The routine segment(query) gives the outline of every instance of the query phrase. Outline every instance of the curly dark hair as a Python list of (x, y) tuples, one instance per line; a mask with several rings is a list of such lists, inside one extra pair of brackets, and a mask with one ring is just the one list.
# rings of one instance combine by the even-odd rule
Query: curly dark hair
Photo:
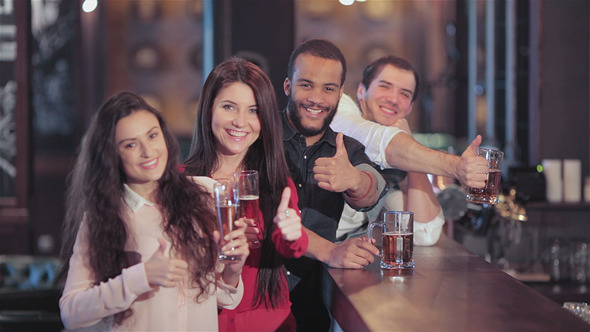
[(217, 152), (211, 125), (214, 99), (222, 88), (234, 82), (242, 82), (251, 88), (255, 96), (261, 129), (260, 136), (249, 148), (243, 162), (244, 169), (257, 170), (259, 175), (260, 208), (263, 214), (265, 229), (262, 244), (262, 255), (258, 273), (253, 306), (258, 306), (263, 303), (268, 307), (274, 308), (288, 299), (282, 297), (284, 284), (280, 281), (286, 278), (282, 266), (282, 258), (277, 252), (272, 241), (271, 236), (275, 228), (273, 221), (283, 190), (288, 184), (289, 173), (285, 159), (282, 138), (282, 126), (274, 90), (270, 80), (263, 70), (254, 64), (244, 59), (234, 57), (217, 65), (209, 75), (202, 89), (189, 156), (185, 163), (187, 166), (185, 172), (192, 175), (210, 176), (214, 170), (218, 168)]
[[(128, 230), (121, 216), (123, 205), (123, 186), (126, 181), (115, 141), (115, 129), (119, 120), (137, 111), (147, 111), (155, 115), (163, 133), (168, 151), (168, 160), (154, 199), (163, 216), (163, 230), (171, 240), (171, 251), (174, 255), (187, 261), (192, 279), (191, 287), (199, 288), (198, 296), (194, 301), (201, 301), (207, 297), (207, 288), (212, 282), (209, 274), (214, 273), (217, 257), (217, 247), (213, 237), (213, 231), (217, 229), (216, 219), (211, 196), (205, 189), (189, 180), (178, 170), (179, 160), (179, 148), (175, 138), (169, 131), (160, 113), (139, 96), (129, 92), (121, 92), (108, 99), (95, 114), (84, 139), (74, 168), (70, 175), (66, 207), (66, 217), (63, 230), (62, 255), (64, 264), (61, 277), (67, 274), (68, 266), (82, 218), (86, 221), (89, 231), (89, 263), (94, 275), (96, 285), (120, 274), (130, 263), (125, 253), (125, 245), (128, 238)], [(115, 324), (120, 324), (133, 313), (130, 309), (115, 315), (114, 320)]]

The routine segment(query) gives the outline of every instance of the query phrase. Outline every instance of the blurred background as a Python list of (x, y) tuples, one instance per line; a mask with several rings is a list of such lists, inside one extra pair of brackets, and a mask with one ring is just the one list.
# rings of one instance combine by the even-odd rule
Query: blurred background
[[(505, 198), (500, 208), (469, 206), (459, 198), (446, 201), (443, 207), (455, 210), (448, 216), (447, 233), (502, 268), (528, 274), (539, 264), (543, 281), (560, 281), (546, 266), (557, 240), (563, 251), (573, 252), (579, 242), (586, 244), (586, 271), (590, 274), (588, 239), (590, 232), (590, 202), (547, 203), (541, 169), (537, 167), (544, 159), (580, 159), (582, 180), (589, 175), (590, 131), (589, 85), (590, 3), (585, 0), (339, 0), (0, 0), (0, 255), (45, 258), (51, 262), (58, 255), (67, 176), (73, 164), (77, 148), (92, 115), (106, 98), (123, 89), (141, 94), (162, 113), (185, 151), (190, 141), (201, 86), (212, 66), (233, 55), (248, 58), (263, 68), (273, 81), (281, 109), (287, 102), (281, 87), (286, 74), (288, 57), (295, 46), (307, 38), (327, 38), (342, 49), (348, 64), (345, 92), (354, 96), (365, 65), (384, 54), (396, 54), (412, 62), (422, 78), (419, 96), (409, 120), (416, 139), (430, 147), (460, 154), (477, 133), (484, 137), (483, 145), (496, 147), (506, 152), (503, 174)], [(586, 298), (589, 292), (578, 287), (588, 283), (585, 277), (572, 292)], [(562, 272), (560, 282), (573, 280), (570, 268), (565, 279)], [(549, 287), (546, 293), (557, 298), (548, 282), (538, 287)], [(566, 255), (561, 260), (562, 268), (572, 260)], [(8, 286), (8, 278), (0, 279), (0, 286)]]

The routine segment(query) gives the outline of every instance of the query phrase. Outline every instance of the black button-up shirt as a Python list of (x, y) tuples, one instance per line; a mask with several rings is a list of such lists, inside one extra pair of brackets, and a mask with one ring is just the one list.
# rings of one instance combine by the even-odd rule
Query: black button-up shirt
[[(311, 146), (307, 147), (305, 137), (291, 127), (287, 119), (286, 110), (282, 111), (283, 130), (283, 140), (287, 162), (291, 176), (298, 190), (299, 206), (303, 225), (328, 240), (334, 242), (337, 228), (345, 202), (342, 192), (333, 192), (320, 188), (314, 177), (313, 168), (317, 159), (324, 157), (333, 157), (336, 152), (336, 139), (337, 133), (328, 127), (321, 139)], [(364, 151), (365, 147), (358, 141), (345, 135), (344, 142), (351, 165), (356, 166), (363, 164), (373, 165)], [(380, 174), (372, 167), (367, 168), (380, 179)], [(367, 210), (372, 207), (360, 209)]]
[[(286, 109), (281, 114), (283, 125), (283, 140), (286, 158), (290, 173), (298, 192), (300, 210), (303, 225), (320, 236), (330, 241), (335, 241), (337, 227), (345, 204), (343, 193), (339, 192), (333, 192), (320, 188), (314, 177), (313, 168), (317, 159), (324, 157), (333, 157), (337, 151), (336, 140), (337, 135), (329, 126), (319, 141), (308, 147), (304, 136), (293, 129), (287, 120)], [(321, 269), (322, 263), (307, 257), (301, 257), (297, 259), (285, 259), (285, 266), (290, 273), (288, 278), (293, 312), (299, 324), (309, 319), (322, 326), (329, 326), (329, 314), (322, 301), (322, 277)], [(375, 174), (379, 190), (384, 187), (385, 182), (364, 152), (364, 146), (359, 142), (345, 135), (344, 142), (351, 164), (360, 169)], [(365, 211), (371, 209), (373, 205), (359, 210)]]

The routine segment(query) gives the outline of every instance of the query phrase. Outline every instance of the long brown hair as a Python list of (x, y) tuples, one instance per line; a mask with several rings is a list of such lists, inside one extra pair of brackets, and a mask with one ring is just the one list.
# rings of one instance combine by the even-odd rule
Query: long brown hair
[[(209, 75), (203, 87), (201, 96), (198, 106), (198, 110), (193, 137), (188, 159), (185, 163), (187, 174), (209, 176), (218, 166), (217, 154), (215, 148), (215, 141), (211, 125), (214, 99), (222, 88), (234, 82), (241, 82), (249, 86), (253, 91), (258, 108), (258, 115), (261, 127), (260, 136), (249, 148), (243, 162), (244, 169), (258, 170), (259, 174), (260, 196), (260, 205), (263, 215), (265, 228), (262, 246), (262, 255), (258, 273), (256, 290), (253, 305), (257, 306), (264, 302), (267, 307), (276, 307), (287, 299), (280, 296), (286, 293), (281, 289), (284, 284), (280, 281), (286, 278), (282, 266), (282, 258), (276, 251), (271, 236), (274, 229), (273, 218), (278, 207), (283, 189), (288, 185), (288, 169), (285, 159), (282, 138), (282, 127), (274, 90), (268, 76), (256, 65), (244, 59), (234, 57), (217, 65)], [(269, 295), (268, 301), (265, 294)]]
[[(211, 196), (201, 187), (194, 184), (178, 171), (179, 157), (179, 149), (176, 140), (169, 131), (159, 112), (146, 103), (144, 99), (132, 93), (122, 92), (108, 99), (96, 113), (83, 141), (76, 164), (69, 178), (66, 209), (66, 219), (64, 223), (62, 253), (64, 265), (62, 277), (69, 268), (69, 262), (78, 230), (83, 217), (88, 225), (89, 263), (93, 273), (95, 285), (121, 274), (122, 270), (130, 265), (125, 253), (125, 245), (129, 235), (121, 214), (123, 206), (123, 186), (126, 180), (122, 167), (115, 140), (115, 128), (119, 120), (139, 110), (145, 110), (155, 115), (162, 130), (168, 151), (168, 160), (163, 174), (159, 181), (155, 202), (162, 212), (163, 218), (163, 230), (171, 240), (171, 252), (187, 261), (192, 278), (191, 286), (199, 290), (196, 302), (207, 297), (207, 288), (212, 282), (208, 276), (214, 271), (217, 258), (216, 244), (213, 240), (213, 232), (216, 228), (216, 218), (212, 209)], [(128, 310), (115, 315), (115, 324), (119, 324), (133, 313)]]

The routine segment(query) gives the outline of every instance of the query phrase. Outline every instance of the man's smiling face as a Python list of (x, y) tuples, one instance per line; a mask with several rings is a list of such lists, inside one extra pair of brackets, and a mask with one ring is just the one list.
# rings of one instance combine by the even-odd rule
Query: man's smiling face
[(383, 67), (381, 71), (370, 84), (367, 89), (360, 83), (357, 93), (357, 97), (362, 111), (365, 118), (383, 125), (390, 126), (398, 120), (407, 116), (411, 111), (413, 104), (413, 98), (416, 84), (414, 75), (412, 71), (400, 69), (389, 64)]
[(339, 61), (320, 57), (309, 54), (301, 54), (296, 58), (292, 81), (288, 77), (284, 83), (284, 89), (289, 98), (288, 105), (288, 118), (297, 131), (306, 137), (313, 138), (317, 141), (329, 126), (335, 114), (338, 103), (342, 94), (341, 81), (343, 68)]

